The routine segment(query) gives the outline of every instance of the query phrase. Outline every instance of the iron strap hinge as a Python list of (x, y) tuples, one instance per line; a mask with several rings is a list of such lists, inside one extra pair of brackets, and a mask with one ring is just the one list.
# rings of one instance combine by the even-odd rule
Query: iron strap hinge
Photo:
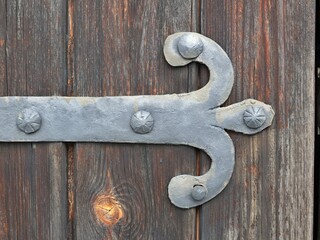
[(196, 91), (182, 94), (142, 96), (94, 97), (0, 97), (0, 142), (114, 142), (189, 145), (201, 149), (207, 153), (212, 160), (212, 165), (208, 172), (201, 176), (181, 175), (172, 178), (168, 186), (169, 198), (174, 205), (181, 208), (189, 208), (201, 205), (213, 198), (223, 190), (230, 180), (233, 171), (235, 154), (233, 142), (224, 129), (227, 129), (247, 134), (254, 134), (270, 126), (275, 112), (270, 106), (256, 100), (250, 99), (225, 107), (219, 107), (228, 97), (233, 86), (234, 78), (232, 63), (223, 49), (211, 39), (197, 33), (183, 32), (171, 35), (166, 39), (164, 47), (164, 54), (168, 63), (174, 66), (184, 66), (193, 61), (203, 63), (209, 68), (210, 74), (209, 82), (202, 88)]

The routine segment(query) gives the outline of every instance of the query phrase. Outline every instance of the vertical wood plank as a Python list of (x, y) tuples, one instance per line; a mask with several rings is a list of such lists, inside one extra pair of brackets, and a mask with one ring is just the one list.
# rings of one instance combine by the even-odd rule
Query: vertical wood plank
[(6, 95), (7, 91), (6, 70), (7, 72), (6, 53), (6, 30), (7, 26), (6, 9), (6, 1), (4, 0), (0, 0), (0, 87), (0, 95)]
[(270, 0), (212, 1), (202, 0), (202, 22), (201, 29), (203, 33), (218, 42), (228, 53), (234, 65), (235, 71), (235, 84), (227, 104), (234, 103), (250, 97), (263, 101), (272, 105), (276, 113), (274, 123), (270, 128), (255, 136), (250, 137), (239, 134), (231, 133), (236, 148), (236, 164), (234, 174), (228, 187), (215, 199), (202, 207), (201, 212), (201, 239), (312, 239), (313, 199), (314, 133), (314, 52), (315, 2), (311, 1), (279, 1)]
[(65, 2), (60, 0), (54, 1), (47, 0), (35, 1), (28, 0), (24, 1), (16, 0), (18, 1), (6, 1), (6, 23), (1, 28), (5, 28), (6, 36), (5, 44), (6, 48), (6, 61), (7, 75), (6, 79), (8, 92), (7, 95), (64, 95), (66, 91), (66, 16), (66, 6)]
[[(167, 186), (171, 178), (182, 173), (196, 174), (196, 152), (193, 148), (164, 146), (100, 144), (76, 144), (75, 153), (75, 236), (78, 239), (195, 239), (195, 210), (182, 210), (171, 205), (167, 195)], [(74, 64), (75, 68), (74, 91), (75, 96), (91, 96), (155, 94), (186, 92), (195, 85), (188, 68), (180, 69), (173, 69), (165, 61), (162, 51), (164, 40), (168, 35), (178, 31), (190, 31), (193, 27), (193, 1), (156, 1), (125, 1), (82, 1), (74, 5)]]
[[(1, 143), (0, 148), (0, 239), (6, 240), (11, 239), (66, 239), (66, 216), (67, 210), (66, 187), (66, 151), (64, 145), (60, 143), (54, 144), (27, 144), (9, 144)], [(66, 8), (64, 1), (51, 1), (47, 0), (39, 1), (10, 1), (0, 0), (0, 92), (1, 96), (10, 95), (65, 95), (66, 81), (66, 64), (65, 60), (66, 52), (65, 40)]]
[(315, 169), (314, 184), (315, 182), (314, 189), (315, 189), (314, 196), (314, 239), (319, 239), (320, 233), (320, 211), (319, 213), (320, 205), (319, 201), (320, 197), (320, 162), (317, 160), (320, 159), (320, 21), (319, 17), (320, 9), (320, 5), (316, 3), (316, 20), (315, 33), (316, 31), (315, 38), (315, 79), (316, 99), (315, 103), (316, 119), (315, 126), (316, 124), (315, 137)]
[(168, 66), (163, 55), (163, 44), (166, 37), (171, 34), (178, 31), (189, 31), (193, 28), (192, 17), (192, 1), (126, 1), (121, 2), (115, 1), (103, 1), (95, 3), (83, 2), (75, 5), (74, 34), (75, 50), (75, 69), (74, 92), (75, 96), (107, 96), (156, 94), (188, 92), (188, 69), (175, 69)]
[(62, 143), (58, 144), (0, 144), (0, 223), (0, 239), (53, 239), (65, 239), (66, 212), (67, 212), (66, 201), (66, 168), (65, 149)]
[(195, 210), (181, 210), (171, 204), (167, 196), (167, 185), (171, 177), (183, 172), (193, 172), (195, 168), (195, 155), (190, 147), (169, 146), (165, 148), (161, 146), (144, 146), (124, 144), (77, 144), (76, 153), (76, 193), (75, 197), (76, 203), (75, 219), (76, 223), (76, 239), (195, 239), (194, 225), (195, 217)]

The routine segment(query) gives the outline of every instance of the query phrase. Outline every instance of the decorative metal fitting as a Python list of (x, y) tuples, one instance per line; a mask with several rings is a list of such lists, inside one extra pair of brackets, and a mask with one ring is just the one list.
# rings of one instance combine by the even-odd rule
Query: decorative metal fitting
[(41, 126), (41, 118), (40, 114), (36, 111), (28, 108), (23, 110), (18, 114), (16, 121), (17, 127), (22, 131), (27, 134), (30, 134), (35, 132), (39, 130)]
[(191, 194), (193, 199), (197, 201), (200, 201), (204, 199), (208, 192), (205, 186), (201, 185), (195, 185), (192, 190)]
[(179, 53), (181, 54), (181, 56), (187, 59), (190, 59), (198, 57), (202, 52), (203, 50), (203, 43), (200, 37), (194, 34), (185, 34), (180, 37), (177, 45)]
[(144, 134), (148, 133), (152, 130), (154, 125), (154, 121), (153, 118), (149, 112), (145, 111), (139, 111), (135, 113), (134, 113), (132, 117), (131, 118), (131, 122), (130, 124), (132, 129), (137, 133)]
[[(234, 82), (234, 76), (232, 63), (222, 48), (212, 40), (197, 33), (183, 32), (170, 35), (166, 40), (164, 46), (164, 54), (168, 63), (173, 66), (183, 66), (195, 61), (206, 65), (209, 69), (210, 75), (209, 82), (201, 89), (187, 93), (167, 95), (145, 96), (93, 97), (0, 97), (0, 142), (9, 142), (109, 142), (140, 143), (188, 145), (205, 151), (212, 160), (212, 164), (208, 172), (201, 176), (181, 175), (173, 177), (168, 186), (169, 198), (174, 205), (181, 208), (189, 208), (198, 206), (210, 200), (220, 193), (227, 185), (233, 173), (235, 153), (232, 140), (224, 129), (232, 130), (246, 134), (256, 134), (271, 125), (274, 114), (272, 107), (261, 102), (250, 99), (225, 107), (220, 107), (229, 96)], [(21, 107), (28, 108), (36, 108), (41, 114), (46, 123), (37, 134), (22, 134), (13, 124)], [(18, 117), (17, 124), (23, 132), (30, 133), (40, 128), (41, 116), (27, 110)], [(153, 116), (143, 110), (131, 115), (139, 109), (150, 109)], [(152, 118), (156, 119), (156, 128), (152, 128), (153, 124)]]
[(243, 118), (245, 123), (249, 128), (256, 129), (260, 127), (265, 123), (266, 119), (266, 115), (264, 110), (262, 109), (264, 108), (253, 106), (251, 106), (246, 109), (243, 115)]

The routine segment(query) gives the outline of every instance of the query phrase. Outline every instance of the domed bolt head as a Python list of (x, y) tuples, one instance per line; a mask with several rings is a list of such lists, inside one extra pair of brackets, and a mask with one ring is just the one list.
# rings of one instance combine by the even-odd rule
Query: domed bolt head
[(135, 113), (134, 113), (132, 117), (131, 116), (131, 121), (130, 123), (131, 127), (136, 133), (145, 134), (150, 132), (151, 131), (152, 131), (154, 125), (154, 121), (153, 118), (149, 112), (145, 111), (139, 111)]
[(197, 201), (199, 201), (203, 200), (206, 196), (208, 191), (207, 190), (205, 186), (201, 185), (195, 185), (192, 190), (191, 194), (193, 199)]
[(246, 109), (243, 115), (243, 118), (245, 123), (247, 127), (254, 129), (256, 129), (260, 127), (265, 123), (266, 119), (266, 115), (264, 109), (261, 107), (255, 106), (251, 106), (247, 109)]
[(179, 40), (177, 45), (179, 53), (185, 58), (188, 59), (192, 59), (198, 57), (203, 51), (203, 43), (199, 36), (196, 36), (198, 35), (192, 33), (188, 33), (181, 36)]
[(18, 128), (22, 131), (27, 134), (30, 134), (35, 132), (39, 130), (41, 126), (41, 118), (40, 114), (36, 111), (28, 108), (23, 110), (18, 114), (16, 122)]

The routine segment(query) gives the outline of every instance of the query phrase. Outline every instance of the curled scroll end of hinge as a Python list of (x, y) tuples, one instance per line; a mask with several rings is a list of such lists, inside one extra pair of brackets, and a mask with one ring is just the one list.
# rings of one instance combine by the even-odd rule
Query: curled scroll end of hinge
[(186, 65), (195, 60), (195, 58), (191, 59), (187, 59), (183, 57), (179, 51), (178, 46), (180, 38), (184, 36), (193, 35), (197, 33), (185, 32), (180, 32), (171, 35), (167, 37), (164, 44), (164, 48), (163, 50), (166, 61), (172, 66), (182, 66)]
[(197, 177), (189, 175), (180, 175), (171, 179), (168, 188), (168, 193), (171, 203), (180, 208), (187, 209), (201, 205), (211, 199), (208, 195), (208, 190), (206, 184), (200, 181)]

